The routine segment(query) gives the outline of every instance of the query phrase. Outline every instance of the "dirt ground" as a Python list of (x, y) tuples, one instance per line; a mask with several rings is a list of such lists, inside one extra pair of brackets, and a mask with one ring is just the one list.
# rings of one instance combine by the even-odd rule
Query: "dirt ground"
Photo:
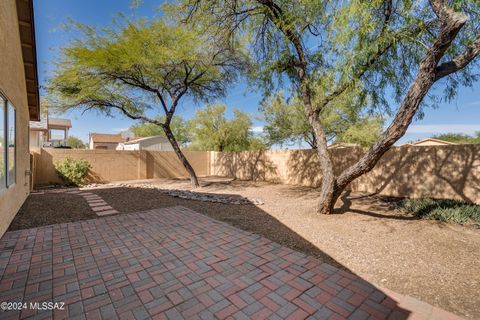
[(45, 194), (30, 194), (10, 225), (8, 231), (18, 230), (59, 223), (63, 223), (89, 219), (98, 217), (90, 208), (84, 199), (76, 195), (68, 194), (55, 194), (47, 193)]
[[(182, 205), (245, 230), (264, 236), (281, 244), (317, 257), (327, 262), (355, 273), (366, 280), (398, 292), (409, 295), (470, 319), (480, 319), (480, 230), (473, 227), (419, 219), (401, 214), (385, 199), (354, 194), (348, 195), (338, 207), (338, 214), (321, 216), (314, 213), (318, 191), (311, 188), (210, 178), (201, 180), (202, 188), (198, 191), (263, 199), (264, 205), (239, 205), (202, 202), (171, 197), (156, 190), (123, 186), (92, 190), (120, 212), (124, 213), (176, 205)], [(34, 195), (30, 196), (15, 220), (28, 216), (33, 209), (38, 214), (44, 210), (67, 212), (63, 201), (45, 194), (43, 202)], [(147, 182), (164, 188), (190, 189), (189, 180), (156, 180)], [(43, 207), (37, 207), (36, 203), (43, 203)], [(90, 210), (86, 204), (82, 208)]]

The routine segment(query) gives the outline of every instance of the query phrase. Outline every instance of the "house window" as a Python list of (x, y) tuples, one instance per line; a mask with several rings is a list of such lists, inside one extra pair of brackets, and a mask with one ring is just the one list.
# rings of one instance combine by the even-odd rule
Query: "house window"
[(0, 95), (0, 191), (16, 183), (16, 112), (15, 108), (7, 99)]
[(6, 146), (6, 137), (5, 133), (6, 121), (6, 106), (7, 102), (0, 94), (0, 190), (6, 189)]
[(11, 186), (11, 185), (15, 184), (16, 180), (16, 111), (14, 106), (9, 102), (7, 102), (7, 136), (8, 148), (7, 161), (8, 165), (7, 182), (7, 186)]

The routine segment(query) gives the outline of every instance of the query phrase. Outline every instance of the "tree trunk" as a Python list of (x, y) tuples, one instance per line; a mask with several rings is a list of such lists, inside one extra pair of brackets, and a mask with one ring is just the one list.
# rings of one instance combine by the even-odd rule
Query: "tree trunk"
[(184, 167), (188, 173), (190, 177), (192, 188), (197, 188), (200, 186), (195, 172), (193, 168), (185, 156), (182, 152), (169, 126), (167, 125), (163, 126), (164, 131), (176, 154), (178, 158), (182, 163)]
[(334, 199), (336, 186), (336, 181), (334, 173), (333, 166), (328, 149), (326, 136), (318, 114), (312, 104), (310, 88), (308, 82), (308, 81), (304, 76), (302, 81), (301, 88), (302, 97), (306, 114), (309, 122), (313, 129), (315, 141), (316, 141), (316, 149), (319, 159), (322, 175), (322, 181), (320, 198), (318, 203), (317, 212), (323, 214), (329, 214), (333, 212), (333, 209), (336, 199)]
[(420, 64), (420, 68), (414, 81), (410, 87), (395, 117), (380, 139), (361, 157), (359, 161), (342, 172), (336, 180), (337, 184), (335, 193), (338, 198), (345, 188), (354, 180), (364, 174), (372, 170), (383, 154), (389, 150), (393, 144), (397, 141), (404, 135), (424, 98), (434, 83), (438, 80), (437, 71), (437, 66), (446, 51), (450, 46), (459, 31), (468, 19), (462, 14), (457, 13), (452, 10), (443, 8), (448, 12), (448, 17), (444, 18), (442, 28), (440, 34), (432, 47), (428, 49), (426, 54)]
[(318, 119), (311, 125), (313, 125), (317, 138), (317, 153), (319, 157), (322, 176), (322, 180), (320, 196), (317, 208), (317, 212), (321, 214), (328, 214), (332, 213), (336, 200), (335, 196), (336, 182), (333, 165), (330, 156), (325, 135), (319, 119)]
[(350, 183), (357, 178), (373, 169), (384, 153), (388, 151), (394, 143), (405, 134), (422, 101), (434, 83), (438, 80), (437, 69), (438, 63), (455, 38), (458, 32), (466, 22), (466, 16), (456, 13), (449, 9), (442, 9), (447, 11), (448, 16), (442, 21), (443, 25), (439, 36), (433, 45), (427, 52), (422, 61), (416, 78), (410, 87), (394, 119), (378, 141), (361, 157), (359, 161), (345, 170), (336, 178), (334, 178), (331, 188), (333, 190), (331, 194), (324, 194), (322, 189), (322, 193), (320, 199), (320, 213), (331, 213), (337, 200)]
[[(460, 55), (450, 62), (442, 64), (443, 68), (439, 68), (438, 64), (467, 20), (467, 16), (461, 13), (456, 12), (446, 4), (444, 0), (429, 0), (430, 5), (437, 16), (441, 24), (440, 32), (433, 44), (427, 51), (421, 63), (416, 79), (410, 87), (394, 119), (377, 143), (356, 163), (342, 172), (340, 176), (336, 177), (333, 170), (333, 165), (328, 152), (326, 136), (319, 117), (319, 111), (328, 104), (329, 98), (316, 109), (313, 105), (307, 70), (308, 63), (300, 37), (293, 28), (286, 27), (289, 23), (280, 23), (285, 18), (282, 9), (271, 0), (258, 1), (270, 9), (272, 14), (271, 20), (286, 37), (294, 47), (298, 56), (298, 62), (295, 66), (299, 80), (301, 97), (304, 103), (304, 110), (309, 122), (313, 128), (317, 144), (317, 152), (319, 157), (322, 174), (322, 182), (321, 193), (318, 206), (318, 212), (326, 214), (332, 213), (335, 203), (347, 186), (356, 178), (370, 171), (382, 156), (398, 139), (404, 135), (418, 109), (421, 102), (435, 81), (440, 78), (464, 67), (480, 53), (480, 37)], [(340, 90), (339, 94), (344, 91)]]

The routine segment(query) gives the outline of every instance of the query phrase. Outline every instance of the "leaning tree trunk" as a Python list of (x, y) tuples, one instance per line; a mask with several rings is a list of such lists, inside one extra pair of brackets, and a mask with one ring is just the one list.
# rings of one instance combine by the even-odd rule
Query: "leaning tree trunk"
[(167, 125), (163, 126), (164, 131), (166, 136), (171, 144), (178, 158), (182, 163), (184, 167), (188, 173), (190, 177), (192, 188), (196, 188), (200, 186), (195, 172), (193, 168), (181, 150), (169, 126)]
[(377, 143), (356, 163), (342, 172), (340, 176), (335, 176), (331, 159), (328, 152), (326, 137), (318, 114), (319, 108), (315, 108), (312, 103), (312, 98), (307, 71), (307, 61), (300, 36), (291, 28), (280, 22), (284, 17), (281, 8), (275, 5), (272, 0), (259, 2), (271, 10), (274, 24), (281, 30), (294, 47), (298, 56), (298, 62), (295, 66), (300, 84), (300, 90), (307, 118), (314, 131), (317, 142), (317, 147), (322, 175), (322, 185), (318, 208), (318, 212), (326, 214), (332, 213), (337, 200), (348, 185), (355, 179), (371, 170), (382, 156), (399, 138), (403, 136), (417, 111), (421, 102), (435, 81), (466, 66), (470, 62), (480, 53), (480, 34), (473, 45), (469, 46), (464, 53), (449, 62), (443, 63), (439, 68), (438, 64), (467, 20), (464, 14), (456, 12), (442, 0), (429, 0), (430, 5), (439, 19), (441, 26), (439, 35), (433, 44), (427, 51), (422, 61), (416, 78), (404, 99), (393, 121)]
[[(422, 101), (432, 86), (439, 78), (438, 69), (437, 65), (455, 38), (457, 34), (467, 20), (463, 14), (459, 14), (448, 8), (442, 6), (443, 16), (440, 14), (442, 22), (442, 28), (440, 34), (434, 43), (432, 47), (428, 49), (425, 56), (421, 62), (417, 76), (408, 91), (394, 119), (378, 141), (361, 157), (359, 161), (345, 170), (337, 177), (333, 179), (331, 194), (321, 194), (319, 208), (321, 213), (331, 213), (336, 202), (342, 193), (351, 182), (362, 175), (372, 170), (383, 154), (389, 150), (393, 144), (401, 138), (406, 132)], [(472, 60), (477, 55), (472, 55)], [(328, 182), (331, 183), (329, 178)]]
[(336, 199), (334, 199), (336, 187), (336, 182), (333, 168), (333, 164), (328, 151), (327, 140), (326, 135), (320, 120), (319, 114), (312, 105), (310, 87), (307, 79), (303, 76), (301, 87), (302, 99), (304, 103), (305, 112), (306, 112), (308, 120), (313, 129), (314, 135), (314, 139), (316, 143), (316, 150), (319, 157), (319, 161), (322, 174), (322, 180), (320, 198), (318, 203), (317, 212), (324, 214), (328, 214), (332, 212)]

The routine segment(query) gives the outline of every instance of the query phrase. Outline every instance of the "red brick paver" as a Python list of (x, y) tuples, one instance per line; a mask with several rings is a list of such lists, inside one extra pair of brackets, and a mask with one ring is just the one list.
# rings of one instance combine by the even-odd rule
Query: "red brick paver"
[(65, 302), (65, 310), (36, 310), (29, 308), (22, 310), (0, 312), (0, 319), (16, 319), (30, 317), (64, 319), (304, 319), (458, 319), (455, 315), (414, 299), (384, 289), (380, 289), (354, 275), (260, 237), (206, 217), (183, 207), (173, 207), (132, 214), (119, 215), (92, 220), (48, 226), (6, 233), (0, 241), (0, 302)]

